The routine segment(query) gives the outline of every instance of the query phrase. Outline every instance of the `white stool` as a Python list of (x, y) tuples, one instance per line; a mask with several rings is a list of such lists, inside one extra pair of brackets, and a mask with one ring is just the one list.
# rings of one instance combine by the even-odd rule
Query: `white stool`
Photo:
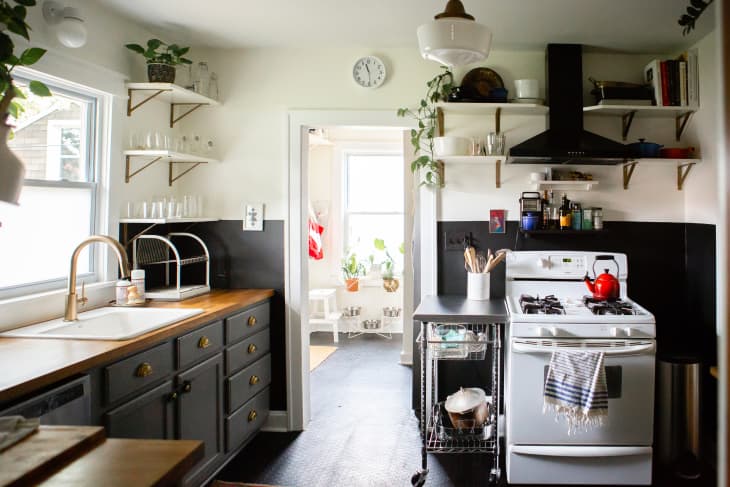
[[(333, 333), (333, 341), (338, 344), (338, 323), (342, 313), (337, 310), (336, 293), (336, 289), (330, 288), (325, 289), (311, 289), (309, 292), (309, 300), (310, 304), (309, 319), (309, 324), (321, 324), (332, 325)], [(322, 310), (318, 309), (320, 301), (322, 304)]]

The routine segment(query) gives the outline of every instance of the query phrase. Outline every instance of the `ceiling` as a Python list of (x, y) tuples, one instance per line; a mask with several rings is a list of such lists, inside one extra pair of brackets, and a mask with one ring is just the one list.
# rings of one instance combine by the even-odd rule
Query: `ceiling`
[[(202, 3), (198, 0), (98, 0), (114, 10), (143, 24), (162, 38), (197, 46), (242, 48), (251, 47), (298, 47), (310, 46), (342, 47), (355, 46), (371, 48), (417, 47), (415, 29), (445, 8), (446, 0), (210, 0)], [(669, 53), (689, 46), (713, 30), (715, 18), (714, 4), (701, 16), (693, 33), (685, 38), (677, 21), (691, 0), (462, 0), (467, 11), (492, 30), (494, 49), (543, 49), (547, 42), (578, 43), (597, 48), (628, 52)]]

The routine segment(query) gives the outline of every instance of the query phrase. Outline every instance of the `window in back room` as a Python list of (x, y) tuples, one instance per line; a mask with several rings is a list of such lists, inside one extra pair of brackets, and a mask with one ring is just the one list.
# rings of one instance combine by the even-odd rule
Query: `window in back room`
[[(39, 97), (30, 92), (27, 80), (16, 77), (15, 82), (27, 97), (19, 101), (25, 110), (15, 119), (10, 118), (9, 123), (14, 126), (13, 135), (7, 146), (24, 162), (26, 170), (25, 180), (19, 206), (0, 205), (0, 297), (9, 297), (30, 292), (63, 287), (68, 273), (69, 259), (75, 247), (86, 237), (95, 233), (99, 186), (97, 175), (97, 119), (98, 95), (80, 88), (42, 80), (52, 90), (52, 97)], [(86, 281), (94, 280), (97, 269), (94, 263), (93, 247), (86, 247), (78, 261), (78, 275)]]
[(403, 270), (403, 255), (399, 250), (404, 240), (404, 205), (403, 196), (404, 178), (402, 166), (404, 158), (399, 154), (359, 153), (345, 153), (344, 234), (344, 250), (346, 255), (348, 249), (364, 258), (373, 253), (373, 243), (376, 238), (384, 240), (385, 246), (394, 261), (394, 270), (398, 275)]

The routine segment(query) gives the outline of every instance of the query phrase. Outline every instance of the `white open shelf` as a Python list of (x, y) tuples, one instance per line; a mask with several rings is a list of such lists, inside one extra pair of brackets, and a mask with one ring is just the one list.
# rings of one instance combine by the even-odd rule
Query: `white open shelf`
[(682, 107), (676, 106), (658, 106), (636, 105), (595, 105), (583, 107), (584, 113), (597, 115), (614, 116), (621, 116), (630, 112), (636, 112), (636, 116), (649, 117), (663, 117), (672, 118), (696, 111), (699, 107), (694, 107), (686, 106)]
[(200, 104), (214, 106), (220, 105), (219, 101), (187, 89), (173, 83), (147, 82), (143, 83), (129, 83), (125, 85), (128, 90), (139, 91), (163, 91), (154, 97), (156, 99), (173, 104)]
[(548, 106), (538, 104), (520, 103), (480, 103), (458, 102), (437, 102), (436, 107), (442, 109), (445, 113), (456, 114), (483, 114), (487, 115), (496, 113), (499, 108), (503, 114), (507, 113), (521, 115), (547, 114), (549, 110)]
[(119, 223), (131, 223), (154, 224), (188, 223), (208, 222), (213, 221), (218, 221), (218, 218), (202, 217), (192, 217), (188, 218), (120, 218)]
[(200, 155), (178, 152), (167, 150), (125, 150), (123, 155), (134, 157), (148, 157), (168, 159), (177, 162), (196, 162), (207, 163), (220, 162), (216, 159)]
[(595, 180), (585, 181), (561, 181), (557, 180), (553, 181), (543, 181), (533, 182), (534, 187), (539, 190), (548, 189), (556, 189), (569, 191), (572, 190), (582, 190), (589, 191), (599, 184), (599, 181)]
[(505, 155), (497, 155), (491, 156), (435, 156), (434, 158), (442, 161), (447, 164), (472, 164), (476, 165), (494, 163), (498, 161), (505, 161), (507, 156)]

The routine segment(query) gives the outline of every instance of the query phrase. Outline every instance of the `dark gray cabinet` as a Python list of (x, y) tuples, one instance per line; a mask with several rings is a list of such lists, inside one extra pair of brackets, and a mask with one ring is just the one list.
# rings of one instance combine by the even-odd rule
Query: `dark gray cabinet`
[(182, 390), (176, 402), (178, 410), (177, 419), (177, 425), (178, 437), (182, 439), (193, 439), (203, 441), (205, 446), (204, 457), (186, 477), (183, 481), (185, 485), (199, 485), (214, 471), (223, 453), (223, 427), (222, 423), (223, 407), (223, 358), (221, 353), (179, 375), (176, 379), (178, 390)]
[(104, 416), (104, 421), (108, 436), (113, 437), (144, 439), (175, 439), (173, 417), (175, 409), (175, 404), (173, 398), (173, 381), (167, 381), (162, 384), (117, 408), (107, 412)]
[(268, 417), (271, 374), (269, 301), (263, 301), (238, 310), (226, 317), (204, 324), (197, 328), (95, 370), (92, 375), (99, 378), (92, 393), (100, 398), (95, 420), (106, 426), (108, 437), (164, 439), (194, 439), (204, 442), (204, 457), (182, 481), (185, 486), (202, 486), (254, 436)]

